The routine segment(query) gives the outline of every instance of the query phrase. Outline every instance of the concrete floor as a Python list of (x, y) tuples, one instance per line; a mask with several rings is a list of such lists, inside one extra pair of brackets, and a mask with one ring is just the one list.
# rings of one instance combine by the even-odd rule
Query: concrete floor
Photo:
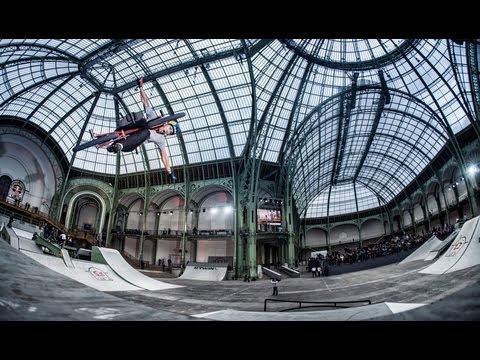
[[(86, 286), (45, 267), (12, 247), (4, 241), (0, 241), (0, 320), (55, 321), (90, 321), (105, 320), (128, 321), (177, 321), (208, 322), (217, 320), (230, 321), (320, 321), (372, 320), (387, 321), (406, 320), (450, 320), (461, 321), (480, 320), (480, 266), (440, 275), (422, 274), (418, 272), (432, 263), (421, 260), (403, 264), (394, 264), (370, 270), (319, 278), (304, 277), (283, 279), (279, 284), (279, 296), (271, 297), (272, 288), (268, 280), (245, 282), (240, 280), (216, 282), (162, 278), (158, 280), (184, 287), (153, 291), (144, 290), (130, 291), (102, 292)], [(266, 298), (296, 301), (348, 301), (368, 299), (372, 305), (344, 309), (320, 308), (310, 308), (297, 311), (281, 312), (284, 308), (296, 306), (296, 303), (269, 303), (264, 313), (264, 302)], [(153, 272), (144, 272), (153, 277), (163, 275)], [(394, 313), (400, 310), (414, 308), (415, 309)]]

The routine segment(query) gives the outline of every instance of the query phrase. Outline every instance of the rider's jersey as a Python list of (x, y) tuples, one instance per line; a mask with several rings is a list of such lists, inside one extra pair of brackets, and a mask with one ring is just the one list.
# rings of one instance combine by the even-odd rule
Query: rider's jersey
[(166, 147), (166, 140), (165, 135), (157, 133), (155, 130), (149, 130), (150, 132), (150, 136), (148, 140), (147, 141), (153, 142), (161, 149), (165, 149)]
[[(148, 130), (150, 131), (150, 135), (148, 141), (155, 143), (161, 150), (165, 149), (167, 144), (166, 145), (166, 140), (165, 135), (157, 133), (155, 130)], [(145, 109), (145, 113), (147, 121), (156, 118), (157, 116), (156, 112), (150, 107), (146, 107)]]

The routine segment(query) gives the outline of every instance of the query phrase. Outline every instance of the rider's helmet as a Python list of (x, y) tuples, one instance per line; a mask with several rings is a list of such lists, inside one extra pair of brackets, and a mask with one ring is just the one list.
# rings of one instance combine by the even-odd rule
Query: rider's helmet
[(173, 130), (173, 133), (171, 134), (177, 134), (181, 132), (180, 126), (179, 125), (177, 121), (173, 120), (169, 121), (168, 124), (172, 126)]

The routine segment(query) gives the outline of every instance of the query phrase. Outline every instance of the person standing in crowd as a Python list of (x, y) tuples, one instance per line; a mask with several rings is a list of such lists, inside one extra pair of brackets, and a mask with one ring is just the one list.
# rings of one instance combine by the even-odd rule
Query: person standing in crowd
[(8, 224), (7, 222), (7, 227), (10, 228), (12, 228), (12, 226), (14, 219), (13, 215), (10, 215), (9, 220)]

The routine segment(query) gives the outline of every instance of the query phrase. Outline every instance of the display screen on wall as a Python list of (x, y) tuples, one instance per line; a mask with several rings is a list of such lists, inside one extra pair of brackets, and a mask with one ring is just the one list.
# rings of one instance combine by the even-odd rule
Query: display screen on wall
[(257, 222), (260, 223), (276, 223), (280, 224), (281, 222), (281, 211), (279, 210), (263, 209), (257, 209)]
[(21, 203), (24, 195), (24, 190), (25, 188), (24, 183), (18, 180), (15, 180), (11, 182), (7, 198), (7, 202), (13, 203), (17, 203), (17, 204)]

